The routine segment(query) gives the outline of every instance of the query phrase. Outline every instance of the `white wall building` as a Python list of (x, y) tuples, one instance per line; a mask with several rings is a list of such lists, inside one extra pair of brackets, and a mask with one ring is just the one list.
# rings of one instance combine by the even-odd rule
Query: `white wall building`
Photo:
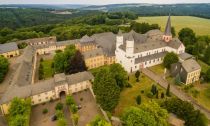
[(128, 73), (139, 70), (139, 69), (153, 66), (162, 63), (163, 59), (167, 52), (173, 52), (177, 54), (181, 54), (185, 52), (185, 47), (182, 43), (178, 38), (172, 38), (171, 29), (170, 16), (169, 16), (165, 31), (165, 33), (163, 33), (159, 30), (152, 30), (148, 32), (145, 34), (141, 34), (134, 32), (136, 31), (130, 31), (132, 32), (121, 34), (123, 33), (119, 32), (116, 38), (116, 48), (115, 52), (116, 58), (116, 62), (122, 65)]

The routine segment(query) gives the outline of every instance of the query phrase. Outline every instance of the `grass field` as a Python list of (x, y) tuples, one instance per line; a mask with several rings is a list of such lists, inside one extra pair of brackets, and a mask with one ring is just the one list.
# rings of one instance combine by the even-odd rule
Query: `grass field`
[[(185, 16), (172, 16), (171, 19), (171, 23), (174, 28), (175, 26), (176, 34), (183, 28), (186, 27), (188, 27), (194, 30), (194, 32), (198, 35), (210, 35), (210, 19), (198, 18), (199, 17)], [(146, 22), (150, 24), (159, 24), (161, 28), (162, 31), (164, 31), (168, 16), (156, 16), (154, 17), (139, 17), (137, 20), (137, 22)]]
[(44, 77), (45, 79), (48, 78), (52, 77), (54, 73), (54, 71), (52, 67), (51, 68), (53, 61), (54, 60), (44, 60), (44, 61), (40, 63), (43, 65)]
[[(121, 93), (119, 103), (115, 109), (114, 115), (119, 117), (120, 116), (121, 116), (125, 108), (126, 108), (130, 106), (138, 106), (136, 102), (136, 97), (139, 95), (141, 95), (142, 101), (142, 103), (148, 102), (148, 101), (152, 100), (152, 99), (156, 101), (160, 101), (162, 99), (156, 99), (154, 95), (153, 98), (151, 98), (147, 97), (147, 95), (150, 91), (153, 84), (155, 84), (155, 82), (146, 76), (142, 74), (141, 73), (140, 82), (137, 82), (136, 83), (134, 74), (133, 73), (130, 77), (129, 81), (132, 86), (131, 88), (125, 88)], [(159, 98), (160, 96), (160, 95), (163, 91), (165, 94), (165, 89), (164, 89), (158, 85), (157, 85), (159, 93)], [(143, 94), (142, 92), (143, 90)]]

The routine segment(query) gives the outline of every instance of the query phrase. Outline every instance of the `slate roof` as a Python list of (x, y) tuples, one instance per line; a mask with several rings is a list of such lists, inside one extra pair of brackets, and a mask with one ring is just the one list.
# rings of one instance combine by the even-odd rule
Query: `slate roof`
[(172, 35), (171, 32), (171, 16), (169, 15), (165, 29), (165, 35), (171, 36)]
[(116, 35), (111, 32), (107, 32), (105, 33), (93, 34), (95, 35), (91, 36), (95, 41), (99, 47), (101, 47), (104, 53), (108, 56), (115, 56), (116, 44)]
[(31, 43), (36, 43), (50, 41), (52, 43), (56, 43), (57, 39), (56, 40), (56, 36), (50, 36), (50, 37), (36, 38), (30, 39), (19, 41), (17, 42), (20, 43), (24, 43), (22, 42)]
[(84, 57), (84, 59), (92, 58), (93, 57), (100, 56), (104, 54), (102, 48), (99, 48), (92, 50), (84, 52), (85, 53), (82, 53)]
[(152, 30), (146, 33), (147, 34), (142, 34), (136, 33), (136, 32), (132, 30), (132, 31), (128, 33), (123, 33), (124, 41), (123, 45), (120, 45), (119, 48), (120, 48), (125, 51), (126, 51), (126, 40), (128, 40), (130, 36), (132, 36), (134, 40), (134, 53), (138, 53), (146, 51), (160, 48), (168, 46), (173, 48), (177, 49), (182, 45), (181, 41), (177, 38), (173, 38), (169, 43), (167, 43), (162, 40), (162, 36), (163, 34), (160, 30), (156, 29), (157, 30)]
[(88, 35), (84, 35), (86, 36), (83, 36), (80, 40), (81, 43), (94, 42), (94, 39), (88, 36)]
[(11, 85), (7, 90), (2, 97), (0, 101), (0, 104), (5, 103), (11, 101), (14, 97), (25, 98), (42, 93), (49, 91), (54, 90), (55, 86), (56, 86), (56, 82), (66, 81), (70, 85), (74, 84), (88, 80), (90, 80), (94, 79), (94, 77), (90, 72), (86, 71), (82, 72), (81, 72), (69, 75), (64, 75), (63, 73), (56, 75), (55, 74), (55, 78), (53, 78), (46, 80), (38, 82), (34, 84), (31, 84), (23, 86), (15, 85)]
[(0, 54), (3, 53), (9, 52), (13, 51), (18, 50), (18, 47), (16, 43), (14, 42), (9, 42), (11, 43), (0, 44)]
[(187, 59), (189, 60), (184, 60), (186, 61), (182, 62), (182, 66), (186, 71), (187, 72), (189, 73), (197, 70), (201, 69), (201, 66), (193, 59)]
[(188, 53), (181, 53), (180, 55), (179, 53), (179, 58), (182, 60), (186, 60), (192, 58), (193, 56)]
[(166, 52), (161, 52), (159, 53), (158, 53), (146, 56), (137, 58), (135, 60), (135, 64), (137, 64), (143, 62), (152, 60), (160, 58), (162, 58), (168, 53)]

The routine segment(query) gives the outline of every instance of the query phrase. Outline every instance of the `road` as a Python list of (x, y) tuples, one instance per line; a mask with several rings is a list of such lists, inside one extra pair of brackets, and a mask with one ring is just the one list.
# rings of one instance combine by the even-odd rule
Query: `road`
[[(210, 111), (199, 104), (191, 97), (189, 96), (184, 92), (180, 89), (179, 89), (175, 86), (174, 85), (170, 85), (170, 92), (172, 93), (179, 98), (184, 101), (187, 101), (191, 103), (194, 107), (194, 108), (199, 110), (204, 114), (205, 114), (208, 119), (210, 120)], [(167, 89), (168, 84), (169, 83), (160, 76), (156, 74), (148, 69), (142, 69), (142, 72), (147, 76), (153, 80), (161, 86), (166, 89)]]

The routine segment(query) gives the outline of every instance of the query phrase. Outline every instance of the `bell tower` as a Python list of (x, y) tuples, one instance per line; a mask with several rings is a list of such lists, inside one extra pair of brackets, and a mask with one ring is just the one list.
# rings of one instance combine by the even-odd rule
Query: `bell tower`
[(164, 34), (162, 38), (165, 42), (170, 42), (172, 39), (171, 26), (171, 18), (169, 14), (168, 20), (166, 25)]

